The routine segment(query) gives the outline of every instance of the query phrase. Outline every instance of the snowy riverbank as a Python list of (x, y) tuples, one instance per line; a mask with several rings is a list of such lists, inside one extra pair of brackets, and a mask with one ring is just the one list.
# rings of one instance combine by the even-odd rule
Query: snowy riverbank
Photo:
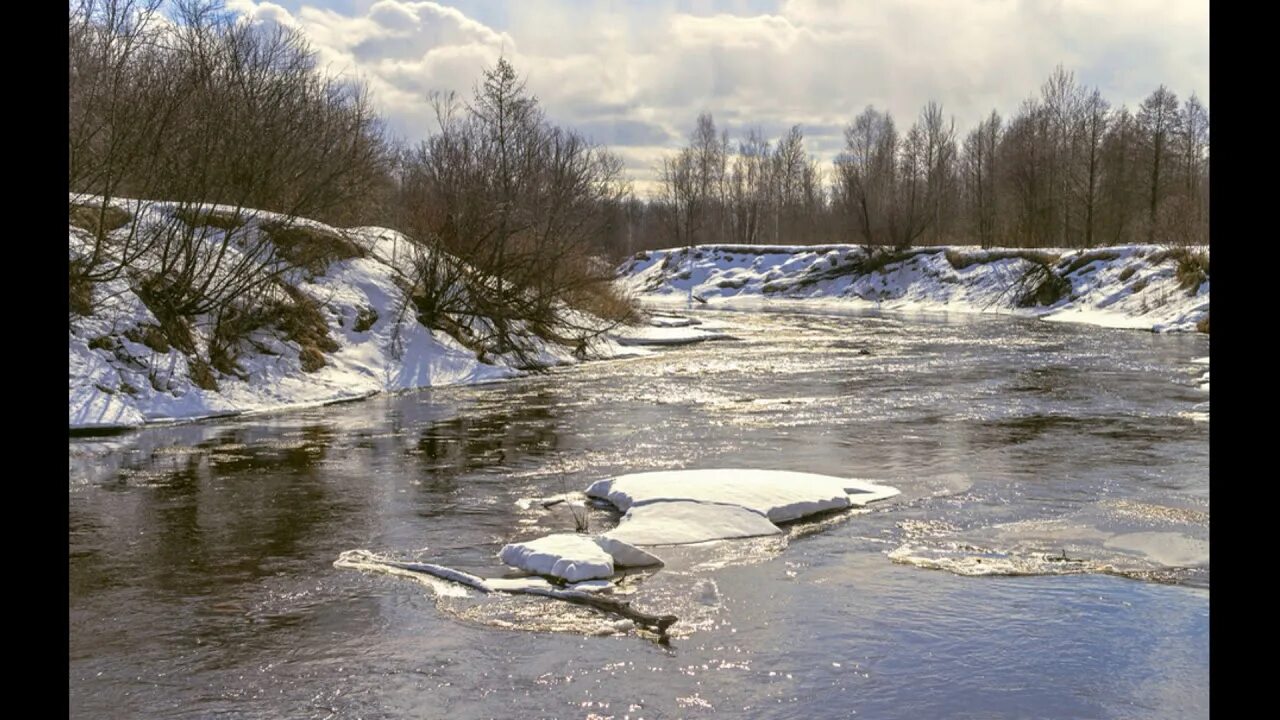
[[(124, 277), (93, 283), (88, 291), (89, 314), (71, 314), (69, 337), (69, 427), (78, 431), (134, 427), (146, 424), (282, 410), (358, 399), (381, 393), (427, 387), (488, 382), (521, 375), (515, 358), (499, 355), (482, 358), (448, 333), (419, 324), (411, 307), (405, 311), (403, 264), (410, 247), (398, 232), (380, 228), (337, 229), (313, 221), (297, 220), (290, 224), (353, 243), (357, 256), (331, 261), (318, 273), (296, 271), (282, 278), (279, 290), (312, 300), (316, 311), (311, 336), (328, 334), (317, 351), (278, 331), (253, 330), (237, 344), (233, 372), (211, 369), (208, 354), (214, 323), (210, 316), (197, 316), (189, 324), (189, 347), (184, 351), (167, 337), (161, 322)], [(586, 358), (612, 358), (653, 352), (637, 345), (670, 344), (712, 338), (712, 331), (691, 327), (618, 328), (590, 342)], [(172, 204), (120, 201), (114, 205), (141, 220), (133, 230), (172, 222), (179, 209)], [(541, 365), (573, 363), (583, 358), (575, 349), (531, 337)], [(68, 235), (72, 262), (91, 253), (91, 234), (72, 224)], [(254, 211), (244, 235), (251, 237), (282, 217)], [(201, 242), (220, 244), (223, 230), (210, 232)], [(92, 205), (97, 199), (72, 196), (73, 204)], [(224, 243), (227, 253), (238, 253), (239, 242)], [(131, 225), (112, 231), (123, 237)]]
[(924, 248), (873, 256), (855, 245), (805, 246), (758, 246), (716, 245), (685, 248), (641, 252), (620, 267), (620, 285), (651, 305), (674, 306), (693, 302), (694, 306), (749, 308), (766, 303), (820, 308), (823, 304), (903, 310), (1020, 314), (1057, 322), (1079, 322), (1102, 326), (1165, 332), (1207, 330), (1210, 289), (1207, 248), (1189, 251), (1149, 246), (1122, 246), (1081, 250), (987, 250), (971, 247)]

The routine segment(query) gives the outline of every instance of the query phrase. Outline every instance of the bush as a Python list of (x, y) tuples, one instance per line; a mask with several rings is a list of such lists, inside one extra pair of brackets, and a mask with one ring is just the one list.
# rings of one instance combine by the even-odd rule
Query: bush
[(1055, 273), (1052, 267), (1048, 265), (1034, 264), (1022, 277), (1019, 283), (1019, 291), (1016, 301), (1018, 307), (1050, 306), (1056, 303), (1071, 292), (1072, 287), (1069, 281)]
[(353, 328), (355, 332), (363, 333), (368, 331), (377, 321), (379, 316), (376, 310), (369, 306), (362, 306), (358, 311), (356, 319)]
[(215, 373), (209, 364), (196, 356), (189, 359), (189, 374), (192, 381), (196, 386), (209, 391), (217, 391), (219, 387)]
[(1196, 253), (1184, 251), (1179, 257), (1176, 273), (1180, 288), (1186, 290), (1189, 295), (1195, 295), (1198, 291), (1201, 284), (1207, 280), (1209, 276), (1210, 263), (1208, 253)]
[(612, 323), (631, 325), (639, 324), (642, 319), (636, 300), (622, 293), (612, 283), (602, 282), (577, 290), (570, 299), (570, 304), (577, 309)]

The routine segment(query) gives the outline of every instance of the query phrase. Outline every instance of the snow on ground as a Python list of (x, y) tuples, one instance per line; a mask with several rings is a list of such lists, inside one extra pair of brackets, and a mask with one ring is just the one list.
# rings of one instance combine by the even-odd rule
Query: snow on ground
[[(367, 227), (342, 230), (299, 218), (292, 224), (342, 236), (364, 250), (364, 256), (334, 261), (319, 275), (296, 272), (286, 280), (300, 292), (318, 303), (337, 349), (324, 354), (323, 368), (303, 372), (299, 344), (259, 330), (249, 335), (238, 360), (242, 375), (216, 374), (217, 389), (205, 389), (192, 380), (192, 360), (185, 352), (145, 338), (147, 328), (158, 329), (159, 321), (123, 278), (97, 283), (92, 290), (92, 315), (71, 317), (69, 337), (69, 427), (76, 430), (133, 427), (148, 423), (256, 413), (332, 403), (414, 388), (496, 381), (521, 374), (512, 358), (499, 357), (483, 360), (448, 333), (418, 324), (411, 307), (406, 311), (399, 270), (411, 250), (408, 241), (396, 231)], [(715, 332), (696, 328), (621, 328), (592, 342), (588, 356), (603, 358), (642, 355), (653, 351), (625, 345), (691, 342), (716, 336)], [(119, 200), (113, 204), (140, 218), (140, 229), (172, 223), (176, 204)], [(577, 362), (572, 349), (533, 339), (537, 361), (549, 365)], [(71, 260), (89, 255), (92, 246), (89, 234), (73, 225), (68, 229)], [(205, 356), (214, 320), (198, 315), (191, 329), (200, 356)], [(272, 212), (244, 211), (250, 219), (246, 228), (252, 233), (265, 222), (285, 220)], [(214, 229), (204, 242), (221, 244), (223, 231)], [(72, 203), (94, 204), (97, 198), (72, 195)], [(230, 241), (225, 250), (233, 258), (240, 252), (238, 244)], [(209, 206), (210, 210), (233, 214), (236, 208)], [(119, 239), (131, 231), (127, 226), (114, 232)]]
[[(868, 251), (855, 245), (805, 246), (761, 246), (715, 245), (641, 252), (620, 267), (619, 286), (653, 305), (752, 308), (763, 304), (848, 305), (900, 310), (934, 310), (1020, 314), (1057, 322), (1078, 322), (1110, 327), (1165, 331), (1192, 331), (1208, 317), (1210, 284), (1206, 270), (1203, 281), (1188, 288), (1178, 274), (1179, 256), (1162, 247), (1133, 245), (1081, 250), (986, 250), (970, 247), (921, 248), (889, 258), (891, 262), (866, 264)], [(1031, 289), (1029, 273), (1043, 266), (1066, 283), (1061, 297), (1046, 304), (1023, 306), (1024, 291)], [(1208, 247), (1194, 251), (1208, 256)]]

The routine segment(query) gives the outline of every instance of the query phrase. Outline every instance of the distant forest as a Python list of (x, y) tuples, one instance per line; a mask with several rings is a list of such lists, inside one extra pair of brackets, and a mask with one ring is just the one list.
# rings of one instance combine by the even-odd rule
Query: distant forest
[(1058, 67), (1035, 97), (1026, 99), (1008, 120), (995, 111), (962, 136), (937, 102), (927, 102), (913, 125), (901, 132), (891, 114), (869, 106), (845, 127), (845, 148), (828, 168), (806, 152), (801, 125), (772, 142), (755, 131), (737, 140), (717, 130), (711, 114), (699, 115), (686, 147), (663, 160), (660, 170), (661, 190), (647, 204), (633, 199), (627, 209), (627, 249), (706, 243), (814, 244), (839, 242), (902, 248), (917, 245), (966, 244), (993, 246), (1080, 248), (1128, 243), (1205, 244), (1209, 241), (1209, 114), (1194, 93), (1183, 102), (1164, 85), (1152, 92), (1135, 111), (1110, 105), (1097, 90), (1078, 85), (1072, 73)]
[[(69, 183), (71, 190), (103, 196), (223, 203), (346, 225), (380, 225), (400, 230), (425, 246), (439, 246), (490, 272), (521, 275), (520, 284), (569, 284), (577, 291), (597, 281), (588, 256), (615, 260), (640, 250), (700, 243), (806, 244), (845, 243), (890, 247), (949, 244), (1074, 248), (1127, 243), (1204, 244), (1209, 240), (1209, 114), (1194, 93), (1184, 101), (1161, 85), (1134, 110), (1114, 106), (1061, 67), (1007, 119), (995, 111), (966, 133), (932, 100), (905, 129), (887, 112), (871, 107), (848, 121), (843, 151), (829, 164), (808, 153), (801, 125), (772, 141), (756, 130), (734, 139), (707, 114), (697, 117), (686, 146), (661, 160), (655, 192), (641, 197), (626, 180), (620, 159), (575, 131), (553, 125), (507, 60), (485, 72), (471, 99), (435, 95), (437, 121), (416, 145), (388, 136), (366, 88), (357, 81), (325, 75), (302, 36), (290, 29), (252, 25), (212, 1), (180, 0), (162, 5), (158, 0), (80, 0), (69, 11), (70, 78)], [(101, 252), (93, 254), (89, 276), (105, 276)], [(124, 250), (124, 265), (142, 254), (140, 245)], [(90, 225), (103, 240), (105, 214)]]

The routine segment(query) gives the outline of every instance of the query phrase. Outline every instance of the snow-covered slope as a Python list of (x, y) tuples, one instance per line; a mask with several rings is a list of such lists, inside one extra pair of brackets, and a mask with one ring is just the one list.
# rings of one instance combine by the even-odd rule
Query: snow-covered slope
[(764, 303), (841, 304), (903, 310), (935, 310), (1021, 314), (1049, 320), (1158, 331), (1193, 331), (1207, 326), (1209, 311), (1208, 249), (1182, 250), (1150, 246), (1122, 246), (1081, 250), (987, 250), (971, 247), (938, 247), (875, 255), (855, 245), (805, 246), (758, 246), (714, 245), (641, 252), (619, 268), (619, 284), (648, 303), (675, 305), (695, 300), (708, 306), (747, 307)]
[[(238, 374), (212, 371), (207, 364), (213, 318), (198, 315), (190, 325), (194, 354), (172, 346), (159, 335), (161, 323), (123, 276), (91, 286), (91, 315), (71, 315), (69, 338), (69, 426), (76, 430), (138, 426), (146, 423), (258, 412), (343, 401), (387, 391), (498, 380), (519, 374), (514, 360), (500, 356), (483, 360), (448, 333), (420, 325), (411, 309), (403, 313), (404, 297), (396, 262), (403, 266), (408, 242), (395, 231), (378, 228), (337, 229), (306, 220), (293, 223), (342, 236), (360, 248), (362, 257), (334, 260), (321, 273), (293, 272), (282, 281), (314, 302), (329, 332), (322, 367), (303, 370), (303, 347), (276, 331), (254, 330), (239, 344)], [(147, 222), (173, 222), (172, 204), (123, 201), (117, 204)], [(575, 361), (573, 350), (535, 339), (540, 363), (553, 364)], [(68, 237), (72, 261), (90, 254), (90, 234), (72, 225)], [(590, 348), (593, 357), (613, 357), (625, 352), (618, 343), (605, 336)], [(254, 212), (251, 223), (262, 224), (281, 219), (270, 213)], [(221, 232), (213, 232), (206, 242), (220, 243)], [(227, 244), (229, 253), (237, 252), (235, 242)], [(95, 200), (72, 196), (73, 203)], [(647, 352), (636, 348), (627, 354)]]

